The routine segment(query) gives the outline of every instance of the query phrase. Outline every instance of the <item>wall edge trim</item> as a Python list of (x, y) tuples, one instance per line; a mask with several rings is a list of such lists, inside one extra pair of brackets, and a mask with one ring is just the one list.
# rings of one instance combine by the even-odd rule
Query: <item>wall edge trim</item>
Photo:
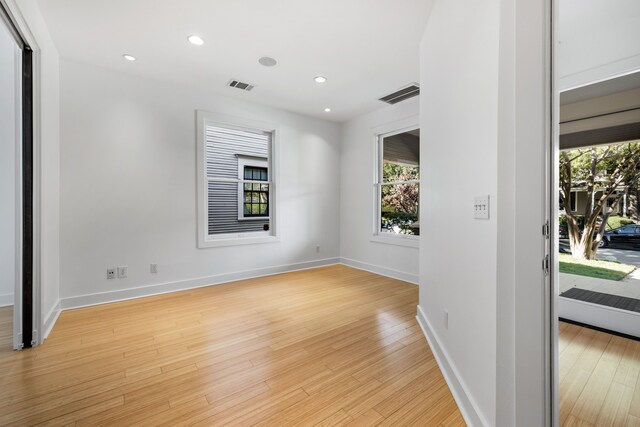
[(441, 345), (439, 340), (420, 305), (418, 305), (416, 318), (421, 328), (434, 355), (438, 365), (465, 421), (470, 426), (489, 426), (490, 424), (478, 409), (475, 401), (465, 385), (457, 369), (449, 357), (447, 352)]

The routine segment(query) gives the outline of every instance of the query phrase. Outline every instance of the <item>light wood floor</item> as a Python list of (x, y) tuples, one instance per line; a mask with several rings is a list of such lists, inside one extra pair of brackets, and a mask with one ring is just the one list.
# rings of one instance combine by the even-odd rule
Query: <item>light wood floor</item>
[(561, 322), (559, 347), (560, 361), (560, 410), (561, 426), (607, 426), (640, 427), (640, 341), (628, 339), (567, 323)]
[(0, 352), (4, 352), (9, 351), (13, 348), (13, 308), (11, 305), (6, 307), (0, 307)]
[(267, 425), (272, 426), (389, 425), (448, 426), (465, 425), (415, 319), (418, 287), (339, 265), (118, 303), (63, 312), (46, 344), (30, 351), (0, 353), (0, 424), (26, 425), (45, 423), (52, 425)]

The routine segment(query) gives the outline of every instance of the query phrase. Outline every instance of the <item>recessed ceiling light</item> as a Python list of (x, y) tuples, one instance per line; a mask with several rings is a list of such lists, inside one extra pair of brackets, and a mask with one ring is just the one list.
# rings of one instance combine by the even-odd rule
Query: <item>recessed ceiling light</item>
[(122, 54), (123, 58), (129, 61), (135, 61), (136, 59), (135, 57), (129, 54)]
[(266, 67), (272, 67), (276, 65), (277, 65), (277, 60), (271, 57), (265, 57), (267, 56), (259, 58), (258, 62), (262, 65)]
[(323, 110), (328, 113), (329, 112), (331, 112), (331, 108), (328, 108), (328, 107)]
[(325, 83), (327, 80), (327, 78), (323, 76), (318, 76), (314, 78), (314, 81), (317, 83)]
[(204, 40), (200, 37), (196, 35), (191, 35), (188, 37), (188, 41), (193, 44), (199, 46), (204, 44)]

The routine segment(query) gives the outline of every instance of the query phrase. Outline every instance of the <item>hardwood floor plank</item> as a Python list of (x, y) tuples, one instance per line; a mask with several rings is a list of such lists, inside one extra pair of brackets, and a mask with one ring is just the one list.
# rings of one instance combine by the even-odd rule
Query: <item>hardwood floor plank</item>
[(584, 388), (589, 392), (581, 394), (573, 408), (572, 413), (577, 417), (584, 421), (595, 424), (615, 375), (622, 356), (623, 348), (621, 342), (622, 338), (614, 336), (608, 339), (608, 344), (596, 363), (591, 375)]
[(631, 388), (615, 382), (613, 382), (610, 387), (604, 402), (595, 422), (596, 426), (623, 426), (628, 415), (633, 391)]
[(352, 419), (353, 420), (346, 424), (350, 427), (372, 427), (377, 425), (385, 418), (374, 410), (372, 409)]
[(564, 348), (560, 358), (560, 425), (564, 427), (569, 426), (627, 426), (633, 423), (640, 413), (640, 342), (566, 323), (561, 329), (559, 345)]
[[(460, 414), (415, 319), (419, 288), (414, 285), (343, 266), (331, 266), (62, 312), (45, 345), (16, 353), (0, 347), (0, 425), (157, 425), (176, 426), (199, 425), (319, 425), (425, 425), (464, 425)], [(625, 364), (618, 378), (628, 384), (636, 365)], [(9, 315), (0, 311), (0, 323)]]

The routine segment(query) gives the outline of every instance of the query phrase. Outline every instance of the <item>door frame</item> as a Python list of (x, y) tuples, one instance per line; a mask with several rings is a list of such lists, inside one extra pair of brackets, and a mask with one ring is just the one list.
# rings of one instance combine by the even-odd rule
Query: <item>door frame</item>
[(41, 288), (40, 274), (41, 266), (40, 250), (41, 246), (41, 191), (40, 178), (41, 172), (40, 151), (40, 90), (41, 84), (40, 51), (34, 37), (21, 14), (14, 0), (0, 0), (0, 17), (14, 36), (21, 50), (20, 97), (18, 120), (19, 141), (16, 145), (16, 164), (17, 200), (16, 219), (18, 237), (16, 241), (16, 267), (17, 277), (14, 301), (14, 348), (19, 349), (32, 347), (42, 343)]
[(549, 226), (549, 258), (550, 262), (549, 287), (549, 332), (550, 380), (550, 390), (551, 426), (560, 426), (560, 396), (559, 379), (560, 375), (559, 358), (559, 250), (560, 245), (559, 236), (559, 178), (559, 146), (560, 126), (559, 79), (557, 75), (557, 51), (555, 43), (559, 28), (559, 0), (550, 0), (550, 35), (549, 39), (550, 63), (550, 83), (548, 96), (550, 112), (549, 141), (547, 146), (548, 154), (547, 169), (545, 175), (549, 178), (547, 189), (548, 193), (546, 198)]

